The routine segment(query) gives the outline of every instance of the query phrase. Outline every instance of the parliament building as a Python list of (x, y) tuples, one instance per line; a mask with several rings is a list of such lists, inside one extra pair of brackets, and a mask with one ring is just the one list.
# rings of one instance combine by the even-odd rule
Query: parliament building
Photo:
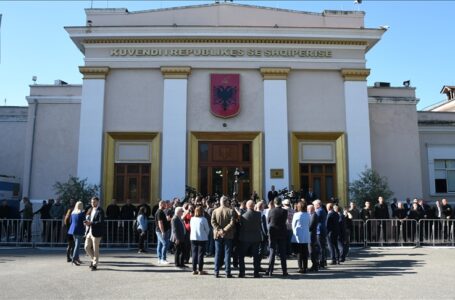
[[(430, 201), (443, 198), (455, 201), (455, 88), (447, 85), (442, 89), (448, 100), (424, 111), (417, 111), (415, 89), (410, 86), (392, 87), (386, 83), (366, 84), (370, 71), (366, 62), (366, 54), (379, 42), (387, 29), (365, 27), (363, 11), (327, 11), (316, 13), (228, 3), (209, 4), (131, 12), (126, 9), (86, 9), (86, 24), (65, 27), (73, 43), (84, 54), (84, 66), (64, 66), (79, 69), (83, 84), (71, 84), (58, 80), (53, 84), (31, 84), (27, 107), (1, 107), (0, 112), (1, 145), (0, 154), (0, 173), (20, 178), (22, 195), (38, 201), (54, 196), (53, 184), (58, 181), (66, 181), (70, 175), (88, 179), (89, 183), (101, 185), (104, 206), (114, 197), (121, 203), (129, 198), (136, 202), (143, 198), (150, 202), (184, 196), (187, 185), (206, 195), (233, 193), (236, 187), (239, 199), (248, 199), (254, 191), (264, 198), (271, 186), (306, 191), (310, 188), (323, 200), (335, 197), (347, 202), (349, 183), (357, 179), (366, 168), (372, 168), (388, 179), (390, 189), (400, 201), (408, 197), (422, 197)], [(234, 173), (237, 168), (242, 173), (236, 186)]]

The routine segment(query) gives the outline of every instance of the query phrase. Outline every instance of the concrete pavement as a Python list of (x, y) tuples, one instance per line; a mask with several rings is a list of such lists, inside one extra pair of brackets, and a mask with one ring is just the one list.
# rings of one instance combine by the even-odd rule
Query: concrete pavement
[[(276, 274), (271, 278), (252, 279), (252, 259), (247, 260), (247, 278), (214, 278), (213, 273), (213, 259), (207, 259), (205, 268), (210, 274), (201, 276), (192, 275), (191, 268), (184, 271), (175, 269), (172, 264), (167, 266), (156, 265), (156, 253), (138, 254), (134, 251), (112, 251), (102, 249), (99, 270), (92, 273), (88, 267), (88, 257), (82, 255), (83, 266), (78, 267), (66, 262), (64, 250), (23, 249), (0, 249), (0, 299), (158, 299), (279, 299), (283, 298), (292, 299), (301, 298), (334, 299), (455, 299), (455, 248), (374, 248), (372, 249), (359, 249), (352, 251), (349, 259), (344, 264), (331, 267), (318, 273), (298, 274), (295, 260), (288, 261), (290, 277), (282, 279), (278, 259)], [(235, 277), (239, 272), (233, 270)], [(171, 255), (168, 260), (174, 260)]]

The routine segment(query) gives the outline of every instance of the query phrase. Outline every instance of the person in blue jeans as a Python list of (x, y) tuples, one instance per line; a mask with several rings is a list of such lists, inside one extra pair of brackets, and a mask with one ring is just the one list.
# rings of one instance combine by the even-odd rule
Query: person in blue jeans
[(70, 222), (70, 226), (67, 234), (73, 235), (75, 243), (74, 249), (72, 257), (72, 265), (80, 266), (81, 262), (79, 258), (79, 250), (81, 242), (85, 232), (85, 227), (83, 223), (86, 218), (85, 213), (83, 207), (83, 203), (79, 200), (75, 205), (75, 206), (71, 214)]
[(228, 278), (232, 278), (230, 261), (231, 259), (232, 245), (233, 237), (234, 239), (235, 224), (238, 218), (237, 213), (229, 207), (229, 200), (226, 196), (222, 196), (220, 200), (220, 207), (214, 210), (211, 217), (211, 222), (213, 229), (215, 244), (215, 266), (214, 271), (217, 278), (219, 277), (219, 269), (222, 264), (221, 259), (223, 249), (224, 251), (224, 260), (226, 276)]
[(155, 215), (156, 228), (157, 242), (157, 248), (158, 264), (166, 265), (170, 263), (166, 260), (167, 251), (169, 244), (171, 232), (171, 224), (169, 219), (165, 211), (167, 207), (167, 202), (163, 200), (159, 202), (159, 208)]

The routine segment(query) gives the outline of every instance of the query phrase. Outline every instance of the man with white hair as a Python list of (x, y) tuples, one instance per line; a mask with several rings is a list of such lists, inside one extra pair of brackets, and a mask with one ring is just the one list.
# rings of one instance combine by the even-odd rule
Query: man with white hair
[(326, 252), (327, 244), (326, 235), (327, 237), (326, 228), (326, 224), (327, 214), (325, 210), (323, 209), (321, 200), (318, 199), (313, 201), (313, 204), (315, 208), (315, 212), (318, 218), (317, 235), (317, 240), (320, 251), (319, 264), (319, 268), (323, 268), (327, 266)]
[(259, 253), (259, 249), (260, 243), (262, 239), (261, 222), (262, 216), (261, 212), (254, 210), (254, 200), (249, 200), (246, 204), (247, 211), (241, 215), (240, 219), (239, 236), (240, 247), (239, 252), (239, 277), (241, 278), (245, 277), (245, 257), (247, 253), (251, 253), (253, 257), (254, 273), (254, 278), (259, 278), (260, 264)]
[(230, 260), (231, 260), (232, 242), (234, 237), (235, 225), (237, 218), (237, 213), (229, 207), (229, 198), (223, 195), (220, 199), (220, 206), (212, 212), (211, 223), (212, 224), (215, 243), (215, 265), (214, 267), (215, 277), (219, 278), (219, 271), (221, 264), (222, 251), (224, 251), (224, 261), (226, 276), (228, 278), (232, 278)]

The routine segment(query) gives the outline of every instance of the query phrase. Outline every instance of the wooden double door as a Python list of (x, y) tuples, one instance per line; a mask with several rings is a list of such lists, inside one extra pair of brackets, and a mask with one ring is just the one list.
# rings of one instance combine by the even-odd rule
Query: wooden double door
[[(247, 141), (200, 141), (198, 146), (199, 150), (199, 183), (198, 189), (204, 196), (218, 194), (219, 196), (224, 195), (232, 197), (235, 191), (239, 200), (245, 200), (249, 198), (251, 194), (251, 142)], [(235, 182), (236, 177), (235, 174), (236, 168), (241, 172), (237, 182)]]

